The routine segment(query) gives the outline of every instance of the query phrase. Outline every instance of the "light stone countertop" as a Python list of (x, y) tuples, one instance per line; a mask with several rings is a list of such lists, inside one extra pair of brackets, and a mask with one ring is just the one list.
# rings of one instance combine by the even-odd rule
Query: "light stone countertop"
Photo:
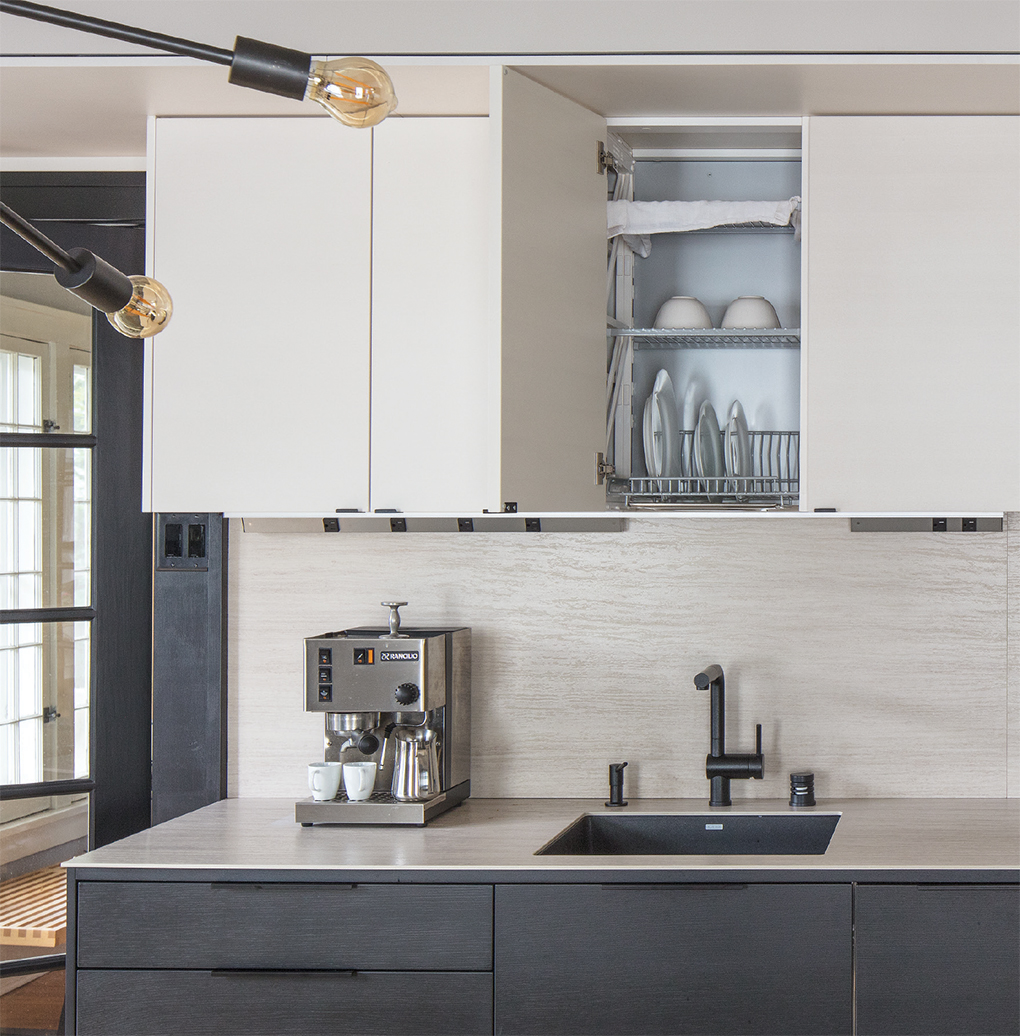
[(724, 872), (729, 880), (803, 880), (813, 871), (819, 880), (885, 880), (896, 870), (898, 880), (1020, 881), (1020, 799), (881, 799), (823, 800), (812, 810), (792, 810), (784, 800), (757, 800), (710, 811), (713, 816), (734, 813), (840, 812), (842, 816), (824, 856), (534, 856), (537, 850), (584, 812), (642, 813), (649, 812), (710, 813), (705, 799), (632, 799), (624, 809), (607, 810), (600, 799), (470, 799), (423, 827), (340, 825), (304, 827), (295, 822), (293, 799), (226, 799), (73, 859), (65, 865), (74, 868), (257, 872), (267, 870), (314, 872), (342, 880), (393, 880), (398, 870), (401, 880), (607, 880), (611, 871), (626, 874), (629, 880), (683, 880), (684, 875), (705, 877)]

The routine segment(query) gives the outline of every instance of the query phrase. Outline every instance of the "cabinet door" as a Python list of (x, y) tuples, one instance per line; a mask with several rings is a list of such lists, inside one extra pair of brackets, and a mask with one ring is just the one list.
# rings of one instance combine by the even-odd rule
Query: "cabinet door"
[(605, 510), (605, 489), (594, 485), (594, 454), (606, 447), (606, 176), (597, 174), (597, 142), (605, 139), (605, 119), (514, 72), (496, 68), (491, 118), (498, 121), (501, 163), (498, 197), (500, 290), (497, 304), (501, 342), (500, 391), (498, 412), (502, 501), (517, 501), (521, 510)]
[(170, 325), (148, 346), (147, 423), (149, 431), (146, 510), (206, 512), (329, 511), (339, 507), (368, 508), (371, 134), (343, 128), (329, 118), (155, 119), (151, 142), (151, 222), (152, 270), (173, 295), (174, 313)]
[[(77, 971), (77, 1036), (340, 1036), (476, 1036), (492, 1032), (492, 973), (282, 971), (81, 970)], [(329, 936), (321, 928), (307, 933), (308, 942), (319, 944)]]
[(488, 118), (389, 119), (374, 131), (373, 177), (371, 507), (412, 511), (479, 511), (499, 505), (498, 465), (491, 463), (493, 443), (490, 427), (493, 410), (490, 388), (498, 371), (498, 345), (489, 320), (491, 152)]
[(857, 1032), (862, 1036), (977, 1034), (984, 1036), (1017, 1036), (1020, 1029), (1020, 889), (1016, 886), (859, 886), (855, 890), (855, 929)]
[(595, 885), (506, 886), (496, 888), (494, 963), (496, 1034), (641, 1034), (786, 1034), (851, 1033), (851, 889), (844, 885), (717, 885), (713, 886)]
[(1020, 120), (1014, 117), (813, 117), (805, 121), (806, 299), (804, 328), (805, 410), (802, 445), (803, 506), (848, 510), (923, 511), (1014, 510), (1020, 507), (1020, 319)]

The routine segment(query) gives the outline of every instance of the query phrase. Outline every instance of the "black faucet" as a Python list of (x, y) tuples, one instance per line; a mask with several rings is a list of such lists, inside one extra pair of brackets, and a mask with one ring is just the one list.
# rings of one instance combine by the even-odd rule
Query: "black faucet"
[(724, 675), (721, 666), (712, 664), (694, 677), (695, 687), (701, 690), (711, 689), (711, 751), (706, 760), (706, 776), (710, 781), (710, 806), (727, 806), (731, 805), (730, 788), (730, 779), (762, 779), (764, 770), (761, 740), (761, 724), (756, 724), (756, 750), (754, 754), (725, 754), (725, 706)]

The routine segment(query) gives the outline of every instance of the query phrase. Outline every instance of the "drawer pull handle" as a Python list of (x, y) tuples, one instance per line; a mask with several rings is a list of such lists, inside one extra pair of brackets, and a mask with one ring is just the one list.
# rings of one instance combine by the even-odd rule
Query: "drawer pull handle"
[(220, 978), (243, 977), (260, 978), (290, 976), (317, 976), (336, 977), (340, 976), (355, 977), (359, 974), (356, 969), (240, 969), (220, 968), (222, 969), (212, 969), (209, 973), (211, 977)]
[(358, 883), (334, 883), (322, 884), (310, 882), (306, 883), (262, 883), (240, 882), (211, 882), (210, 887), (213, 892), (228, 892), (241, 893), (246, 891), (261, 892), (277, 890), (290, 891), (303, 891), (314, 890), (318, 893), (334, 890), (341, 891), (350, 891), (358, 888)]
[(1020, 886), (1014, 883), (991, 884), (987, 883), (961, 884), (951, 884), (925, 883), (914, 886), (919, 891), (961, 892), (1002, 890), (1009, 891), (1017, 891)]
[(607, 883), (600, 885), (602, 889), (608, 891), (739, 891), (747, 889), (747, 884), (732, 883)]

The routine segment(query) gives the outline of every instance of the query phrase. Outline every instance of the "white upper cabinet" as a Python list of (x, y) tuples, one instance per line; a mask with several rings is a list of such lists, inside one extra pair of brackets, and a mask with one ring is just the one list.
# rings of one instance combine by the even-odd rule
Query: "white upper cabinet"
[(374, 130), (371, 441), (371, 507), (404, 511), (478, 511), (499, 506), (498, 466), (492, 463), (488, 429), (495, 404), (489, 393), (499, 364), (489, 317), (490, 267), (490, 140), (488, 118), (389, 119)]
[(805, 227), (804, 414), (802, 426), (802, 507), (864, 511), (1000, 511), (1020, 508), (1020, 120), (1010, 116), (810, 117), (805, 138)]
[(145, 508), (157, 511), (310, 511), (368, 507), (371, 230), (371, 134), (345, 130), (329, 119), (154, 119), (150, 142), (150, 216), (151, 270), (173, 294), (174, 312), (170, 327), (152, 340), (147, 353), (147, 460)]
[(515, 73), (493, 75), (493, 116), (390, 119), (369, 133), (354, 132), (324, 118), (155, 119), (151, 135), (151, 269), (174, 295), (174, 321), (148, 348), (146, 508), (159, 511), (220, 511), (236, 514), (387, 510), (458, 513), (502, 510), (569, 511), (604, 509), (603, 490), (594, 484), (594, 455), (604, 447), (605, 176), (596, 171), (597, 142), (605, 136), (605, 120)]

